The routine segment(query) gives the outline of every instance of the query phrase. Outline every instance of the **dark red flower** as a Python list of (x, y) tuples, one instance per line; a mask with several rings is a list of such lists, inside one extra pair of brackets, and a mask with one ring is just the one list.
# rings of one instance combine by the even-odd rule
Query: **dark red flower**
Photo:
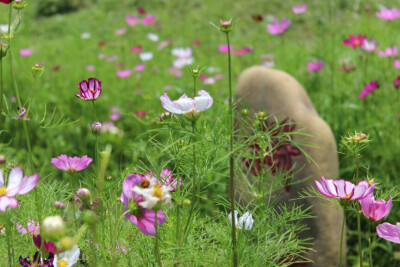
[[(276, 174), (277, 171), (282, 171), (280, 172), (289, 171), (292, 167), (292, 156), (299, 156), (301, 153), (299, 149), (292, 145), (288, 143), (281, 143), (281, 139), (280, 141), (279, 138), (272, 138), (283, 132), (288, 133), (293, 132), (295, 128), (294, 122), (287, 118), (281, 122), (282, 126), (274, 130), (271, 134), (272, 139), (271, 146), (275, 148), (272, 152), (272, 156), (265, 156), (262, 163), (260, 159), (259, 159), (260, 147), (258, 144), (251, 145), (250, 148), (255, 150), (256, 155), (255, 158), (257, 159), (247, 159), (245, 162), (246, 167), (250, 168), (250, 172), (255, 176), (261, 174), (261, 168), (271, 168), (272, 174)], [(285, 189), (286, 193), (290, 193), (290, 180), (286, 175), (283, 182), (285, 185)], [(264, 121), (263, 126), (264, 133), (268, 128), (273, 127), (277, 124), (275, 122), (269, 125), (267, 121)]]
[(12, 0), (0, 0), (1, 3), (8, 4), (12, 2)]
[[(44, 241), (44, 249), (47, 254), (49, 252), (55, 254), (56, 252), (56, 247), (54, 243), (50, 242)], [(33, 239), (33, 241), (35, 245), (39, 250), (41, 246), (41, 236), (39, 235), (32, 235)]]
[(255, 15), (252, 15), (252, 19), (256, 22), (262, 22), (263, 20), (263, 16), (259, 14)]
[(138, 117), (146, 117), (147, 113), (143, 111), (138, 111), (134, 113), (136, 114), (135, 115)]
[(137, 9), (139, 13), (143, 15), (146, 14), (146, 10), (142, 7), (138, 7)]
[(40, 259), (39, 254), (39, 252), (36, 252), (33, 257), (33, 262), (31, 263), (30, 259), (29, 261), (30, 256), (28, 254), (26, 258), (22, 258), (22, 256), (19, 257), (19, 261), (22, 266), (25, 267), (54, 267), (53, 263), (54, 259), (54, 254), (52, 253), (50, 253), (48, 258), (46, 259)]
[(400, 87), (400, 74), (394, 81), (394, 85), (397, 89), (398, 88)]

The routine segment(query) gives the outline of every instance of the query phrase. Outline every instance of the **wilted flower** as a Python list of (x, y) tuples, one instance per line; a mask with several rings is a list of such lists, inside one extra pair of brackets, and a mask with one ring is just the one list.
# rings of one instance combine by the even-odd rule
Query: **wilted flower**
[(390, 21), (393, 20), (400, 18), (400, 10), (395, 8), (390, 9), (384, 8), (377, 12), (376, 11), (376, 16), (384, 20)]
[(87, 100), (93, 100), (97, 99), (100, 95), (102, 91), (101, 87), (101, 83), (98, 79), (94, 78), (89, 78), (88, 81), (84, 80), (82, 81), (77, 85), (80, 92), (79, 94), (76, 94), (76, 96), (82, 99)]
[(39, 180), (38, 174), (34, 174), (30, 176), (23, 176), (23, 170), (19, 167), (14, 167), (10, 172), (8, 178), (8, 185), (6, 189), (4, 177), (3, 170), (0, 170), (0, 211), (6, 212), (7, 207), (16, 208), (18, 204), (17, 199), (16, 201), (15, 196), (20, 195), (24, 195), (28, 193), (34, 189)]
[(64, 222), (61, 216), (57, 215), (55, 216), (49, 216), (44, 219), (41, 226), (42, 235), (46, 238), (50, 239), (51, 240), (57, 240), (62, 237), (63, 237), (66, 231), (66, 227)]
[[(43, 259), (39, 257), (39, 252), (36, 252), (33, 257), (32, 263), (30, 260), (30, 256), (28, 255), (24, 258), (23, 259), (21, 255), (19, 258), (19, 263), (24, 267), (51, 267), (56, 266), (58, 265), (54, 265), (54, 254), (52, 253), (50, 253), (47, 259)], [(0, 0), (1, 3), (4, 0)]]
[(71, 267), (78, 261), (80, 253), (80, 250), (78, 246), (76, 245), (74, 245), (72, 249), (59, 254), (57, 258), (57, 254), (54, 259), (54, 266)]
[(392, 195), (387, 202), (383, 199), (379, 200), (375, 200), (374, 196), (372, 193), (370, 196), (360, 200), (359, 201), (361, 205), (364, 216), (368, 219), (374, 221), (378, 221), (382, 219), (384, 217), (390, 212), (392, 205)]
[(92, 133), (95, 134), (99, 133), (101, 129), (102, 125), (100, 122), (94, 122), (91, 126)]
[[(150, 186), (152, 180), (146, 179), (144, 175), (134, 173), (136, 174), (130, 174), (123, 182), (123, 189), (120, 200), (125, 206), (125, 211), (129, 212), (125, 215), (125, 219), (130, 221), (140, 229), (140, 231), (147, 235), (156, 235), (155, 224), (155, 211), (151, 210), (152, 209), (143, 208), (140, 204), (143, 198), (132, 191), (133, 188), (139, 185), (144, 188)], [(165, 222), (165, 215), (162, 210), (157, 210), (157, 224), (160, 225)]]
[(73, 157), (69, 157), (65, 154), (61, 154), (60, 156), (56, 158), (52, 158), (51, 163), (56, 168), (70, 172), (80, 171), (87, 168), (90, 164), (93, 160), (85, 155), (81, 158), (77, 157), (78, 156)]
[(346, 181), (342, 179), (338, 180), (326, 179), (322, 176), (321, 179), (321, 183), (315, 180), (315, 184), (319, 192), (323, 195), (329, 198), (335, 198), (341, 200), (359, 200), (370, 196), (376, 185), (374, 183), (371, 187), (367, 181), (361, 181), (358, 185), (354, 185), (353, 183)]
[(375, 51), (376, 47), (377, 47), (377, 43), (375, 39), (369, 39), (371, 40), (365, 39), (362, 44), (361, 47), (361, 49), (365, 51), (370, 53), (374, 51)]
[(378, 55), (382, 57), (392, 57), (397, 55), (398, 51), (398, 47), (396, 46), (392, 47), (394, 48), (390, 47), (386, 48), (386, 50), (382, 51), (378, 51)]
[(299, 6), (294, 6), (293, 5), (292, 10), (294, 14), (298, 14), (305, 13), (307, 10), (307, 5), (297, 5)]
[(344, 40), (343, 43), (345, 45), (350, 46), (354, 49), (358, 47), (362, 46), (367, 37), (360, 34), (357, 36), (356, 37), (352, 34), (350, 34), (348, 40)]
[[(44, 240), (43, 245), (44, 243), (44, 251), (47, 253), (56, 253), (56, 247), (54, 243)], [(35, 246), (39, 249), (41, 249), (42, 242), (42, 238), (40, 234), (38, 235), (32, 235), (32, 238)]]
[[(234, 214), (235, 218), (236, 228), (241, 229), (247, 230), (251, 230), (253, 226), (254, 221), (252, 216), (248, 211), (242, 216), (238, 219), (238, 213), (235, 209), (234, 212)], [(232, 212), (228, 215), (228, 219), (232, 222)]]
[(314, 62), (308, 62), (307, 65), (308, 69), (312, 72), (317, 72), (324, 68), (324, 62), (322, 61), (316, 61)]
[(273, 24), (268, 24), (267, 27), (268, 32), (272, 35), (282, 34), (283, 33), (287, 30), (291, 23), (291, 21), (285, 18), (283, 18), (281, 22), (281, 24), (278, 20), (274, 19), (272, 23)]
[(163, 108), (172, 113), (179, 114), (196, 114), (199, 112), (204, 111), (210, 108), (213, 104), (213, 100), (209, 93), (204, 90), (199, 90), (198, 95), (194, 99), (190, 98), (185, 94), (175, 101), (171, 101), (166, 92), (160, 98)]
[(391, 223), (385, 223), (378, 225), (376, 229), (377, 231), (378, 236), (381, 238), (388, 240), (388, 241), (400, 244), (400, 225), (399, 221), (396, 225), (389, 224)]
[(26, 109), (22, 107), (21, 108), (17, 107), (18, 110), (20, 110), (20, 113), (15, 117), (20, 120), (22, 119), (27, 120), (29, 120), (29, 118), (25, 118), (26, 114)]
[(379, 84), (376, 80), (372, 81), (366, 85), (364, 89), (360, 92), (359, 98), (361, 99), (366, 97), (368, 95), (374, 91), (375, 91), (375, 89), (379, 88)]

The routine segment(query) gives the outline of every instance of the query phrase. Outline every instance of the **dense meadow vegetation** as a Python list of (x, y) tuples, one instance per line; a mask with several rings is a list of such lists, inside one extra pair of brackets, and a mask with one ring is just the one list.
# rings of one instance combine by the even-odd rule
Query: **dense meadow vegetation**
[[(234, 120), (246, 130), (233, 132), (229, 88), (234, 89), (238, 75), (247, 67), (258, 65), (283, 70), (293, 76), (303, 85), (319, 114), (332, 128), (339, 150), (340, 178), (354, 182), (365, 180), (374, 185), (375, 199), (393, 199), (392, 209), (380, 222), (395, 224), (400, 220), (397, 185), (400, 181), (399, 151), (400, 147), (400, 60), (398, 55), (400, 14), (394, 11), (392, 20), (379, 18), (376, 13), (383, 9), (400, 8), (400, 1), (349, 1), (341, 0), (319, 1), (295, 1), (161, 0), (25, 1), (7, 4), (0, 2), (0, 41), (1, 73), (0, 164), (6, 181), (18, 176), (21, 170), (27, 175), (13, 192), (4, 181), (0, 189), (0, 266), (19, 266), (20, 262), (31, 261), (37, 251), (46, 258), (54, 254), (59, 266), (119, 266), (280, 266), (307, 262), (306, 254), (312, 241), (296, 238), (305, 229), (300, 220), (310, 216), (306, 207), (277, 206), (274, 190), (285, 186), (283, 176), (273, 178), (271, 168), (262, 171), (259, 189), (271, 186), (271, 179), (281, 179), (272, 189), (257, 191), (263, 200), (251, 205), (242, 201), (235, 202), (239, 215), (236, 220), (237, 231), (228, 217), (232, 207), (229, 188), (233, 177), (251, 175), (243, 160), (254, 156), (248, 148), (256, 142), (261, 147), (271, 147), (260, 137), (273, 135), (276, 145), (290, 142), (300, 149), (289, 133), (278, 130), (287, 126), (287, 122), (279, 122), (263, 131), (263, 121), (268, 114), (250, 114), (238, 109)], [(347, 208), (347, 266), (395, 266), (400, 266), (400, 230), (388, 241), (379, 237), (375, 230), (376, 224), (368, 224), (356, 200)], [(169, 100), (176, 100), (184, 94), (188, 95), (189, 110), (196, 102), (196, 112), (185, 112), (185, 106), (171, 106)], [(322, 198), (321, 193), (337, 202), (342, 196), (311, 187), (304, 195)], [(27, 3), (22, 10), (13, 9), (11, 15), (12, 39), (8, 38), (10, 6)], [(357, 228), (356, 213), (361, 214), (361, 236)], [(284, 23), (268, 30), (267, 24), (273, 25), (274, 18)], [(306, 10), (293, 11), (291, 7), (307, 4)], [(87, 80), (94, 94), (85, 94)], [(47, 240), (38, 240), (39, 231)], [(228, 62), (228, 50), (231, 57), (231, 70)], [(373, 229), (369, 244), (368, 229)], [(232, 49), (226, 46), (228, 35)], [(67, 157), (75, 157), (76, 166)], [(360, 264), (360, 246), (364, 260)], [(319, 182), (321, 177), (308, 177)], [(146, 199), (149, 194), (157, 199)]]

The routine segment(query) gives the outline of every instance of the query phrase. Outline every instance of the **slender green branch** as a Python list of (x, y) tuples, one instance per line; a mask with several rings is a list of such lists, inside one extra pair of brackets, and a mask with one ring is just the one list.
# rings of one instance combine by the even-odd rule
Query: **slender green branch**
[(372, 252), (372, 248), (371, 233), (371, 224), (369, 221), (368, 225), (369, 223), (368, 235), (369, 251), (369, 267), (373, 267)]
[(154, 222), (155, 230), (155, 256), (157, 260), (158, 265), (161, 267), (162, 267), (161, 256), (160, 257), (159, 244), (159, 239), (157, 225), (157, 211), (153, 211), (155, 212), (155, 224)]
[(340, 253), (339, 257), (340, 257), (339, 259), (340, 265), (338, 266), (342, 267), (343, 265), (343, 240), (344, 232), (346, 217), (346, 211), (344, 207), (343, 212), (343, 218), (341, 231), (340, 246)]
[(129, 211), (130, 210), (128, 210), (124, 212), (119, 218), (116, 225), (113, 238), (112, 259), (111, 266), (114, 266), (115, 257), (116, 253), (116, 243), (117, 237), (119, 226), (121, 221)]

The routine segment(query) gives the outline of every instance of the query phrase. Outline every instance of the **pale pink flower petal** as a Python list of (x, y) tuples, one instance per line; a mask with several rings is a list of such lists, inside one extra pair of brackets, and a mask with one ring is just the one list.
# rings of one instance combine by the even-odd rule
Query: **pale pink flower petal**
[(34, 52), (30, 49), (20, 49), (19, 52), (21, 56), (28, 57), (32, 55), (33, 53)]
[(397, 225), (393, 225), (389, 223), (385, 223), (378, 225), (377, 228), (376, 228), (378, 236), (381, 238), (388, 240), (388, 241), (400, 244), (400, 237), (399, 233), (400, 223), (397, 223)]

